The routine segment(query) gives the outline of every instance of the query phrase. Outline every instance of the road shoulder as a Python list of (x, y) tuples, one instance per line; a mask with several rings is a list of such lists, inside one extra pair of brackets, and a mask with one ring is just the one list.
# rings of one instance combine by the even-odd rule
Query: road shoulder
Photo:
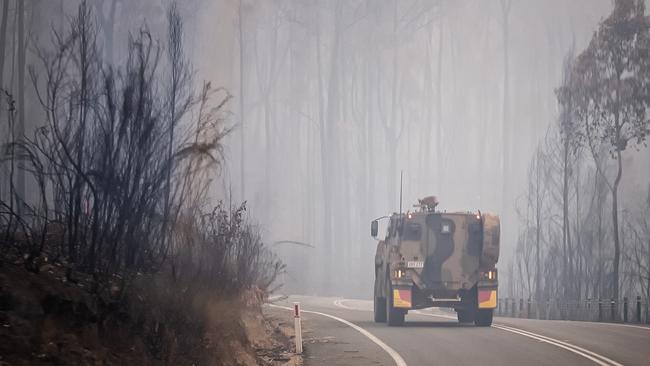
[[(304, 350), (303, 359), (304, 365), (310, 366), (333, 365), (394, 365), (393, 359), (378, 346), (369, 339), (359, 334), (357, 330), (335, 320), (320, 315), (302, 312), (303, 345)], [(264, 310), (265, 316), (275, 319), (285, 325), (293, 324), (293, 317), (291, 311), (265, 306)], [(291, 341), (295, 340), (291, 331)]]

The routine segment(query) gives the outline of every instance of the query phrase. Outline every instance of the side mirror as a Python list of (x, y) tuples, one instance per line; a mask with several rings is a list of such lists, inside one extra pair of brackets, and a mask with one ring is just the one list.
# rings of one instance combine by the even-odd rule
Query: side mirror
[(373, 237), (377, 237), (378, 233), (378, 222), (379, 221), (375, 220), (371, 222), (371, 236)]

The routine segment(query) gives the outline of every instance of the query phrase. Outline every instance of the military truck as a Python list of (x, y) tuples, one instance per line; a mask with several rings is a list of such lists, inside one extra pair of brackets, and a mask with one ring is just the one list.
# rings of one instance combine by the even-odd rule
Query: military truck
[(414, 212), (398, 213), (371, 221), (371, 235), (377, 239), (379, 224), (378, 220), (389, 219), (385, 238), (378, 242), (375, 259), (374, 322), (386, 322), (391, 326), (402, 325), (407, 311), (432, 307), (445, 307), (455, 309), (459, 323), (473, 323), (479, 326), (490, 326), (497, 303), (498, 278), (496, 265), (499, 254), (500, 221), (497, 215), (475, 212), (440, 212), (436, 210), (439, 201), (432, 196), (419, 200)]

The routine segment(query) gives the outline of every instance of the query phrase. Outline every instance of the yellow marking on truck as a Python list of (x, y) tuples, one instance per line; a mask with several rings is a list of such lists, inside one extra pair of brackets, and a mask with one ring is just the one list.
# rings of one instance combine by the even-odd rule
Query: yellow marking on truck
[(407, 290), (393, 289), (393, 306), (397, 308), (411, 308), (412, 304), (411, 299), (411, 292), (408, 288)]
[(492, 290), (486, 291), (479, 290), (479, 308), (496, 308), (497, 304), (497, 292), (496, 290)]

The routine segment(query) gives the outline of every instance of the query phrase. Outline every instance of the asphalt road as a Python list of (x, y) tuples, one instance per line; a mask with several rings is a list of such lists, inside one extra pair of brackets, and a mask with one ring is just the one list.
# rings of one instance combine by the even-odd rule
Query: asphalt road
[[(455, 314), (435, 309), (408, 312), (404, 327), (390, 327), (372, 322), (372, 301), (302, 296), (290, 296), (285, 299), (274, 301), (275, 306), (290, 308), (293, 302), (301, 302), (306, 365), (518, 365), (650, 365), (650, 327), (631, 326), (601, 323), (533, 320), (495, 317), (493, 327), (476, 327), (472, 325), (459, 325), (455, 319)], [(275, 307), (275, 311), (289, 311), (282, 308)]]

